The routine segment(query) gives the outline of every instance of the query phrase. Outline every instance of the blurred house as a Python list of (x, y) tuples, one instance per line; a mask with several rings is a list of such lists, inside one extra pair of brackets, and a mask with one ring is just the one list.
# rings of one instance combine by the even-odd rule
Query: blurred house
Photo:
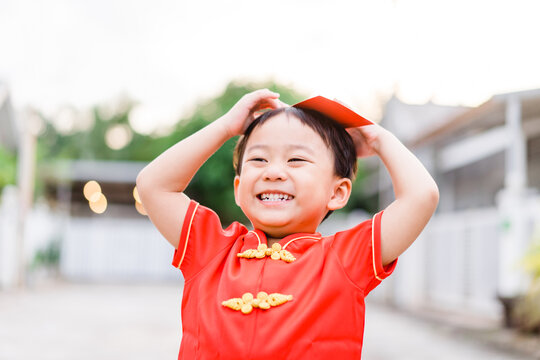
[[(147, 163), (132, 162), (75, 160), (55, 163), (51, 166), (41, 169), (46, 180), (46, 189), (55, 217), (63, 219), (58, 235), (61, 246), (60, 269), (62, 277), (76, 281), (113, 281), (170, 280), (180, 278), (180, 273), (171, 266), (173, 249), (162, 237), (145, 215), (144, 210), (137, 202), (134, 193), (136, 175)], [(99, 185), (98, 192), (104, 201), (95, 201), (92, 207), (84, 192), (85, 185), (91, 180)]]
[[(393, 97), (386, 105), (382, 125), (397, 135), (420, 159), (434, 177), (440, 189), (440, 202), (437, 212), (417, 241), (401, 257), (395, 274), (382, 285), (377, 295), (399, 306), (411, 308), (436, 308), (500, 318), (502, 309), (498, 297), (514, 297), (525, 292), (530, 277), (520, 268), (520, 262), (532, 239), (535, 226), (540, 224), (540, 197), (538, 193), (540, 186), (540, 89), (527, 91), (496, 95), (476, 108), (451, 107), (432, 104), (408, 105)], [(389, 176), (377, 159), (370, 159), (369, 165), (373, 170), (372, 178), (365, 183), (368, 196), (378, 196), (380, 209), (386, 207), (394, 197)]]

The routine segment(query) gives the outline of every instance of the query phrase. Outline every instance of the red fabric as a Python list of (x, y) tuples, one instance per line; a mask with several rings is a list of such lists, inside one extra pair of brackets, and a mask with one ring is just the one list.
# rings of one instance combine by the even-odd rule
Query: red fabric
[(351, 109), (337, 101), (328, 99), (322, 96), (316, 96), (293, 105), (291, 106), (299, 108), (315, 110), (323, 114), (336, 121), (347, 128), (364, 126), (373, 124), (373, 122), (363, 117), (355, 112)]
[[(250, 231), (244, 226), (236, 222), (223, 231), (218, 216), (212, 211), (192, 201), (187, 212), (178, 248), (174, 254), (173, 265), (180, 268), (185, 278), (182, 306), (183, 335), (178, 359), (266, 359), (270, 358), (289, 359), (359, 359), (361, 355), (365, 312), (364, 297), (395, 269), (396, 261), (383, 268), (380, 253), (380, 219), (383, 212), (351, 229), (326, 237), (317, 234), (293, 234), (281, 240), (280, 244), (297, 258), (291, 263), (267, 257), (260, 259), (239, 258), (236, 254), (249, 249), (256, 249), (260, 241), (266, 243), (265, 234), (260, 230)], [(222, 306), (221, 302), (249, 292), (255, 295), (260, 291), (293, 295), (294, 299), (282, 305), (265, 310), (257, 309), (246, 315)], [(372, 222), (375, 226), (372, 238)]]

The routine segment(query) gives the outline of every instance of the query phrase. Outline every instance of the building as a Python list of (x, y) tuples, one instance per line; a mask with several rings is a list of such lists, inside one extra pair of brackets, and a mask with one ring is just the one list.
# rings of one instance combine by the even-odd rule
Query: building
[[(158, 281), (179, 279), (182, 275), (170, 265), (174, 249), (158, 232), (144, 213), (143, 209), (136, 210), (137, 200), (134, 194), (135, 182), (138, 173), (147, 164), (136, 162), (72, 160), (71, 161), (57, 162), (41, 169), (46, 184), (49, 204), (53, 204), (51, 211), (57, 219), (62, 219), (57, 232), (61, 243), (60, 273), (64, 278), (76, 281)], [(96, 207), (92, 207), (89, 200), (85, 198), (85, 186), (90, 180), (97, 183), (104, 202)]]
[[(423, 105), (407, 105), (393, 97), (386, 105), (382, 125), (394, 133), (417, 155), (437, 181), (440, 191), (440, 203), (436, 213), (420, 237), (402, 257), (395, 274), (382, 286), (378, 295), (399, 306), (412, 308), (419, 307), (433, 307), (499, 318), (503, 314), (499, 298), (513, 297), (526, 291), (530, 279), (519, 265), (540, 222), (540, 89), (497, 95), (475, 108), (441, 106), (430, 103)], [(378, 196), (380, 208), (384, 208), (393, 198), (391, 183), (386, 171), (376, 159), (371, 159), (369, 165), (378, 170), (366, 183), (368, 196)]]

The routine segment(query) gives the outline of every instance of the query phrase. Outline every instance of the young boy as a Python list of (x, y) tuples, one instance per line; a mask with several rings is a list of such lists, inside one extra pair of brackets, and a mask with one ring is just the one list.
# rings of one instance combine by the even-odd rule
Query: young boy
[[(398, 257), (418, 236), (435, 210), (438, 202), (438, 189), (432, 178), (415, 156), (391, 134), (376, 124), (344, 129), (361, 116), (341, 111), (345, 107), (333, 101), (326, 101), (307, 109), (300, 104), (290, 107), (278, 100), (279, 95), (265, 89), (247, 94), (225, 115), (167, 150), (141, 171), (137, 179), (138, 191), (151, 220), (163, 235), (176, 248), (172, 264), (182, 270), (185, 280), (182, 308), (183, 335), (178, 359), (360, 359), (364, 324), (364, 297), (393, 271)], [(379, 155), (388, 170), (393, 183), (395, 199), (384, 211), (348, 230), (326, 237), (316, 232), (319, 225), (331, 212), (345, 206), (349, 198), (356, 169), (356, 157)], [(235, 200), (252, 224), (252, 231), (236, 221), (224, 230), (215, 212), (190, 199), (182, 192), (201, 165), (229, 138), (243, 134), (235, 151), (236, 176), (234, 180)], [(272, 109), (256, 118), (255, 113), (268, 108)]]

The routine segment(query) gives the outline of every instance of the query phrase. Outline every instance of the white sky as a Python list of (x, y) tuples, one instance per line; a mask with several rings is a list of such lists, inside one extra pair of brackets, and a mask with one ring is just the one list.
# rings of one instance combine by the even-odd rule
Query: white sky
[(229, 80), (239, 78), (258, 80), (271, 78), (293, 86), (309, 95), (320, 94), (338, 98), (367, 114), (376, 114), (375, 103), (395, 89), (402, 100), (415, 103), (431, 101), (447, 104), (477, 105), (497, 93), (540, 87), (540, 1), (455, 0), (451, 1), (417, 0), (328, 1), (312, 0), (193, 0), (189, 1), (169, 0), (135, 1), (131, 0), (50, 0), (46, 1), (2, 0), (0, 4), (0, 81), (7, 83), (16, 107), (30, 105), (50, 114), (67, 104), (82, 108), (109, 101), (123, 93), (141, 102), (148, 128), (178, 119), (178, 115), (185, 114), (197, 99), (218, 94)]

